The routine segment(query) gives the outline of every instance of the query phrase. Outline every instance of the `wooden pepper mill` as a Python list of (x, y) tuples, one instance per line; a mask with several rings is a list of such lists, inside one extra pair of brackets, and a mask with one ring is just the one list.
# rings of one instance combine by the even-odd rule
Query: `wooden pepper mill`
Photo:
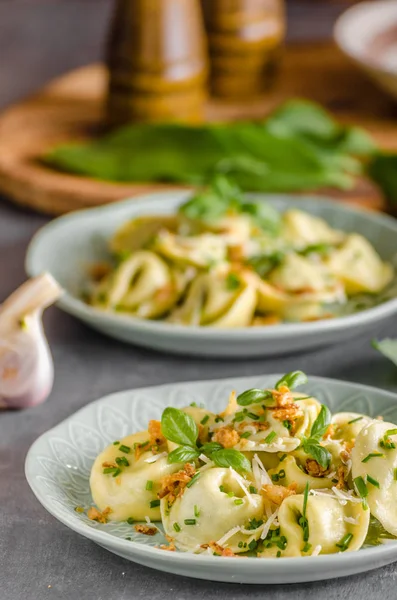
[(282, 0), (202, 0), (203, 13), (208, 36), (211, 62), (211, 90), (213, 95), (234, 100), (249, 99), (265, 91), (271, 83), (278, 60), (285, 30), (284, 4)]
[(109, 81), (106, 112), (108, 125), (112, 127), (135, 121), (169, 121), (196, 122), (201, 120), (206, 93), (206, 83), (208, 70), (206, 41), (201, 9), (200, 0), (117, 0), (107, 50), (107, 63), (109, 71)]

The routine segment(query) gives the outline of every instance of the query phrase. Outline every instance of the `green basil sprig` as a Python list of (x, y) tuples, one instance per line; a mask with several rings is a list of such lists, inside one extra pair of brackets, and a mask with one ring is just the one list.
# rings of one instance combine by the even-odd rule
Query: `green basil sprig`
[(251, 464), (242, 452), (232, 449), (224, 449), (222, 445), (215, 442), (210, 442), (203, 445), (200, 449), (197, 447), (198, 427), (191, 416), (176, 408), (167, 407), (162, 414), (161, 425), (162, 432), (165, 438), (179, 445), (180, 446), (168, 454), (168, 463), (186, 462), (193, 461), (197, 459), (201, 453), (209, 456), (214, 461), (217, 466), (226, 467), (231, 467), (238, 471), (251, 471)]
[(308, 379), (306, 374), (301, 371), (294, 371), (288, 373), (281, 378), (275, 385), (275, 389), (279, 389), (281, 386), (285, 386), (292, 390), (299, 386), (307, 383)]
[(324, 468), (328, 468), (331, 460), (331, 454), (327, 449), (320, 445), (320, 443), (331, 422), (331, 413), (326, 405), (321, 405), (321, 409), (319, 414), (313, 424), (311, 429), (309, 438), (302, 438), (302, 446), (305, 453), (310, 455)]

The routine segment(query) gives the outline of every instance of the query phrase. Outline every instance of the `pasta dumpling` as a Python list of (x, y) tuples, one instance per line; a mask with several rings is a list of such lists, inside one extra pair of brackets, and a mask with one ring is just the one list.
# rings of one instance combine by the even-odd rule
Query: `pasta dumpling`
[[(137, 521), (142, 520), (147, 516), (153, 521), (160, 521), (160, 509), (156, 501), (161, 479), (165, 476), (172, 473), (181, 467), (177, 464), (169, 464), (167, 460), (167, 453), (161, 454), (158, 460), (147, 462), (154, 459), (148, 442), (149, 434), (146, 430), (123, 438), (118, 444), (111, 444), (97, 457), (91, 470), (90, 485), (94, 502), (101, 511), (110, 509), (109, 520), (122, 521), (132, 518)], [(149, 480), (153, 484), (150, 486), (146, 485)]]
[(289, 241), (293, 240), (295, 244), (303, 246), (322, 243), (337, 244), (343, 240), (344, 236), (342, 232), (333, 229), (322, 219), (299, 210), (295, 209), (286, 211), (284, 215), (284, 220), (283, 234), (285, 239)]
[(397, 482), (396, 478), (397, 460), (397, 428), (396, 424), (374, 420), (360, 430), (356, 440), (355, 445), (352, 451), (352, 473), (355, 486), (367, 502), (371, 512), (380, 522), (386, 531), (397, 536)]
[(214, 541), (219, 543), (225, 535), (232, 530), (236, 530), (232, 537), (227, 539), (229, 548), (234, 552), (243, 551), (238, 545), (241, 541), (245, 542), (252, 540), (253, 532), (248, 529), (248, 535), (242, 535), (238, 527), (246, 528), (252, 519), (260, 520), (263, 516), (263, 498), (258, 494), (245, 495), (238, 482), (239, 476), (229, 469), (221, 468), (212, 468), (202, 473), (197, 481), (169, 506), (167, 496), (161, 500), (161, 514), (165, 533), (172, 537), (177, 547), (187, 551), (197, 552), (204, 545)]

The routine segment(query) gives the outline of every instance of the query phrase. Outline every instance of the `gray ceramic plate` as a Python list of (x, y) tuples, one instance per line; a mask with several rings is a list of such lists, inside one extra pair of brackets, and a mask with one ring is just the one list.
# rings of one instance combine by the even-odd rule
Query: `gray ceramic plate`
[[(132, 317), (109, 313), (92, 308), (79, 299), (87, 278), (89, 265), (107, 256), (107, 240), (122, 223), (131, 218), (143, 214), (172, 212), (189, 196), (189, 192), (165, 192), (89, 210), (77, 212), (53, 221), (40, 230), (33, 239), (28, 250), (26, 268), (29, 275), (36, 275), (48, 270), (67, 292), (59, 302), (60, 307), (97, 329), (115, 338), (143, 346), (180, 353), (197, 355), (247, 357), (289, 353), (345, 340), (369, 328), (382, 319), (397, 311), (397, 298), (375, 307), (350, 316), (315, 322), (222, 330), (208, 327), (187, 327), (162, 322), (142, 320)], [(363, 234), (385, 259), (392, 259), (397, 251), (397, 221), (385, 216), (351, 208), (335, 202), (314, 197), (297, 199), (293, 196), (259, 196), (254, 197), (264, 199), (281, 211), (298, 206), (303, 210), (324, 218), (334, 227)]]
[[(75, 506), (90, 507), (92, 502), (89, 486), (90, 468), (97, 454), (112, 441), (133, 432), (146, 429), (148, 419), (158, 419), (166, 406), (184, 407), (192, 401), (203, 402), (211, 411), (218, 412), (223, 408), (231, 389), (241, 392), (252, 387), (272, 387), (281, 375), (174, 384), (121, 392), (108, 396), (88, 405), (39, 438), (30, 449), (26, 459), (26, 477), (34, 493), (45, 508), (60, 521), (75, 531), (123, 558), (170, 573), (215, 581), (262, 584), (290, 583), (328, 579), (367, 571), (397, 560), (397, 541), (374, 547), (367, 547), (357, 552), (312, 557), (273, 559), (214, 557), (177, 552), (166, 552), (154, 547), (165, 542), (161, 534), (151, 537), (138, 534), (128, 523), (103, 525), (89, 520), (84, 514), (75, 512)], [(304, 390), (328, 405), (332, 411), (355, 411), (375, 416), (382, 414), (388, 421), (397, 422), (397, 395), (374, 388), (316, 377), (312, 377)]]

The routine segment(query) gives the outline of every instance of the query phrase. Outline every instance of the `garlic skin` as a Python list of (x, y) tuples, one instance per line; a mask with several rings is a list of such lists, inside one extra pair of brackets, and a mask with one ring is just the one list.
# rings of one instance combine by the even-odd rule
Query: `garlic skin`
[(36, 406), (46, 400), (52, 389), (54, 376), (54, 371), (51, 353), (44, 333), (41, 319), (43, 310), (57, 300), (63, 291), (50, 274), (46, 273), (35, 278), (29, 280), (19, 288), (0, 306), (0, 408), (16, 409)]

